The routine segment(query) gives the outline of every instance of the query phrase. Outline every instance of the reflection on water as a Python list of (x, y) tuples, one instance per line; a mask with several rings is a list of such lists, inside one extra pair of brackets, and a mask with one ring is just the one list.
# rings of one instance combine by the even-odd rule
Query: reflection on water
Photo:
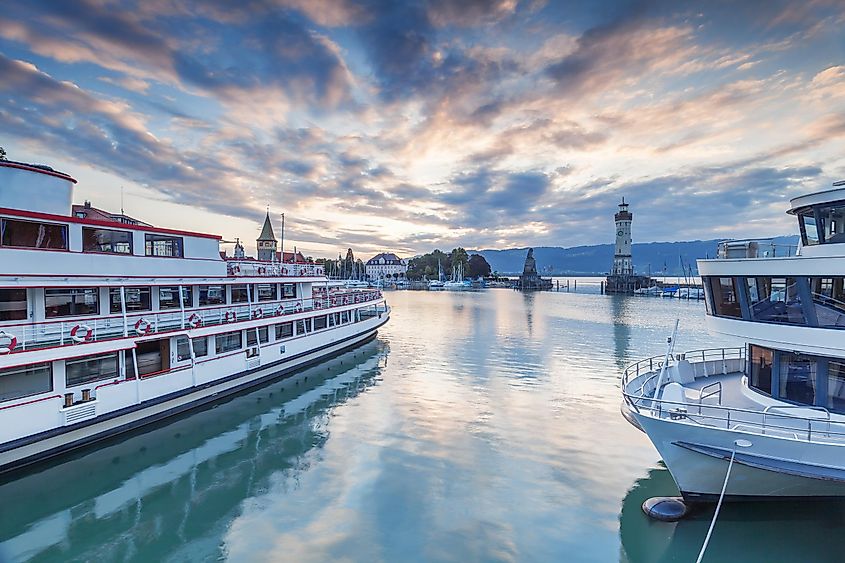
[(168, 557), (196, 560), (215, 556), (219, 551), (219, 537), (239, 511), (242, 499), (263, 493), (275, 478), (296, 482), (298, 473), (309, 468), (308, 451), (321, 448), (329, 436), (330, 412), (377, 382), (386, 346), (373, 341), (358, 350), (315, 368), (177, 421), (82, 454), (76, 459), (0, 486), (0, 495), (6, 507), (15, 506), (15, 510), (3, 510), (0, 519), (3, 540), (0, 553), (10, 560), (39, 559), (120, 560), (141, 556), (148, 561)]
[[(504, 289), (481, 292), (392, 292), (393, 317), (374, 343), (299, 375), (299, 385), (288, 379), (152, 430), (97, 447), (30, 475), (0, 485), (0, 547), (9, 558), (42, 561), (194, 561), (199, 560), (268, 561), (284, 560), (429, 561), (694, 561), (709, 524), (708, 510), (678, 524), (651, 523), (639, 508), (645, 497), (678, 493), (647, 437), (620, 416), (620, 368), (638, 358), (662, 353), (676, 317), (680, 319), (679, 350), (737, 344), (703, 332), (703, 303), (600, 295), (578, 280), (579, 293), (519, 293)], [(710, 545), (711, 560), (836, 561), (845, 550), (841, 533), (845, 515), (841, 504), (780, 504), (724, 506)]]

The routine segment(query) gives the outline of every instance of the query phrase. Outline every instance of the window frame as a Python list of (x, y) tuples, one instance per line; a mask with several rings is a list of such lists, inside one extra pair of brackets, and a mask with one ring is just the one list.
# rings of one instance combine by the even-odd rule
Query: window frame
[[(184, 238), (180, 236), (155, 233), (145, 233), (145, 238), (144, 255), (148, 257), (169, 258), (184, 258)], [(177, 249), (178, 253), (160, 254), (154, 252), (156, 242), (173, 243), (178, 243), (173, 247)]]
[[(126, 255), (130, 256), (134, 254), (134, 240), (132, 231), (94, 227), (82, 226), (82, 253), (94, 253), (116, 255)], [(86, 231), (90, 232), (95, 231), (111, 233), (120, 233), (128, 236), (128, 252), (123, 252), (114, 250), (115, 241), (109, 242), (113, 250), (92, 249), (86, 248)]]

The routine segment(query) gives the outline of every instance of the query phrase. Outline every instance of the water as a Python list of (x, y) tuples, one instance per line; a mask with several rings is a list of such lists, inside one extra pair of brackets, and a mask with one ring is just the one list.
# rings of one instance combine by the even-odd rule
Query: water
[[(675, 525), (649, 521), (639, 509), (648, 496), (678, 494), (648, 439), (620, 416), (619, 378), (622, 367), (633, 360), (665, 352), (665, 337), (678, 317), (681, 323), (679, 350), (738, 344), (704, 333), (702, 302), (598, 295), (586, 279), (575, 293), (520, 294), (506, 289), (475, 293), (390, 292), (394, 316), (375, 341), (326, 364), (201, 412), (90, 449), (0, 486), (0, 550), (8, 560), (63, 561), (331, 561), (694, 561), (706, 532), (712, 509)], [(768, 503), (724, 506), (708, 551), (708, 561), (841, 561), (845, 552), (845, 504)]]

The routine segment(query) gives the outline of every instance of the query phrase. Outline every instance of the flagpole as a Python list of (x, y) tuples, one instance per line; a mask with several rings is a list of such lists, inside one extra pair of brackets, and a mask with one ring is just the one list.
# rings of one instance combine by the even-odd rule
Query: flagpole
[(284, 245), (285, 223), (285, 214), (281, 212), (281, 219), (282, 223), (281, 232), (281, 251), (280, 260), (283, 264), (285, 262), (284, 257)]

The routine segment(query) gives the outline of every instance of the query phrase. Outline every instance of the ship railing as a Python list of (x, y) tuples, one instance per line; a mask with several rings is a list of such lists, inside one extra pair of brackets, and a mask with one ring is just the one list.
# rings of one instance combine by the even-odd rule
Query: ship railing
[(759, 238), (755, 239), (735, 239), (718, 242), (717, 258), (722, 259), (763, 258), (785, 257), (796, 256), (798, 249), (798, 245), (788, 245), (775, 243), (775, 239), (769, 238)]
[(285, 263), (280, 263), (249, 261), (235, 261), (229, 260), (227, 263), (227, 272), (229, 276), (250, 277), (323, 277), (325, 271), (323, 265), (311, 264)]
[[(722, 388), (714, 383), (700, 388), (698, 399), (686, 397), (682, 400), (657, 399), (657, 383), (663, 370), (664, 356), (655, 356), (631, 364), (624, 370), (622, 382), (623, 399), (627, 406), (634, 411), (658, 418), (733, 431), (764, 435), (817, 443), (845, 445), (845, 421), (834, 420), (827, 408), (811, 405), (774, 405), (758, 409), (752, 409), (721, 405)], [(727, 348), (692, 351), (672, 356), (667, 369), (684, 359), (689, 361), (696, 378), (740, 372), (742, 368), (736, 369), (744, 359), (744, 348)], [(717, 404), (704, 403), (703, 400), (716, 395), (719, 399)]]
[(141, 337), (181, 330), (238, 323), (272, 317), (280, 318), (305, 311), (326, 311), (351, 305), (373, 302), (382, 298), (382, 292), (375, 290), (357, 290), (338, 293), (327, 297), (296, 298), (212, 306), (182, 310), (127, 312), (125, 323), (123, 315), (112, 315), (104, 317), (76, 317), (72, 319), (31, 323), (7, 324), (0, 325), (0, 355), (30, 350), (112, 340), (127, 337)]

